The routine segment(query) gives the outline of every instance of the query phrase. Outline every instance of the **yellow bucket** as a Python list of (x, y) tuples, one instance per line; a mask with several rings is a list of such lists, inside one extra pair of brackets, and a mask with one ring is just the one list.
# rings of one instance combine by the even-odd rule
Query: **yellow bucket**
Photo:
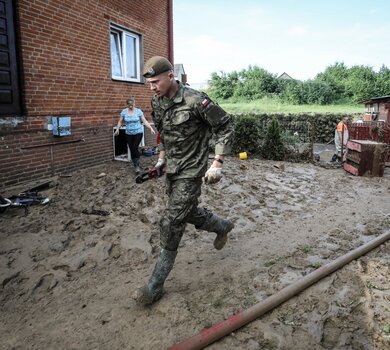
[(246, 152), (243, 152), (239, 153), (239, 157), (242, 161), (243, 160), (247, 159), (247, 153)]

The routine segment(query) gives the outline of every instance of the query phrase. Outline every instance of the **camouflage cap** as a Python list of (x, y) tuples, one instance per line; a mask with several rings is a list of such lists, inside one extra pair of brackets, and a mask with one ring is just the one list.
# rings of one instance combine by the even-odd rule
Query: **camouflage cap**
[(149, 78), (160, 74), (167, 71), (173, 70), (173, 67), (171, 63), (166, 58), (159, 56), (153, 56), (153, 57), (146, 61), (143, 68), (143, 76), (147, 78)]

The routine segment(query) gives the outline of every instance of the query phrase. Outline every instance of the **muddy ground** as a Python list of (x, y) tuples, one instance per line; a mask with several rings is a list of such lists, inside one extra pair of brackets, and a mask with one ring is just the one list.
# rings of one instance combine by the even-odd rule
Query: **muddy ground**
[[(353, 177), (335, 166), (270, 162), (254, 159), (243, 161), (229, 157), (225, 163), (224, 178), (216, 185), (203, 186), (202, 205), (235, 222), (235, 227), (225, 248), (220, 251), (213, 250), (214, 235), (187, 227), (174, 268), (166, 283), (166, 295), (152, 307), (140, 308), (131, 298), (133, 291), (147, 280), (153, 268), (159, 248), (158, 220), (165, 206), (164, 179), (152, 180), (140, 185), (134, 183), (134, 172), (128, 163), (114, 161), (104, 165), (72, 173), (70, 177), (59, 177), (50, 188), (40, 192), (51, 200), (48, 204), (32, 206), (26, 217), (23, 209), (12, 208), (0, 215), (0, 317), (1, 349), (165, 349), (232, 315), (257, 303), (330, 261), (390, 230), (390, 168), (386, 168), (384, 178)], [(213, 350), (238, 349), (297, 349), (301, 350), (344, 349), (390, 349), (390, 241), (357, 259), (250, 324), (208, 347)], [(143, 158), (143, 165), (153, 164), (153, 158)]]

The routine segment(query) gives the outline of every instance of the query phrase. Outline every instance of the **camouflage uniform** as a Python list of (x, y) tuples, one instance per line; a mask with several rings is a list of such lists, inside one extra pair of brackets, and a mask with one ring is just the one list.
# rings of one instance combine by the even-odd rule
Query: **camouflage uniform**
[[(163, 294), (163, 287), (166, 279), (173, 267), (177, 254), (177, 249), (185, 229), (186, 223), (191, 223), (200, 229), (217, 233), (214, 242), (214, 247), (219, 250), (223, 248), (227, 240), (227, 234), (233, 229), (234, 224), (227, 220), (223, 220), (206, 209), (198, 208), (198, 199), (201, 193), (201, 179), (206, 173), (209, 149), (209, 139), (212, 133), (216, 142), (215, 153), (221, 155), (229, 153), (230, 149), (229, 145), (232, 133), (232, 125), (230, 117), (219, 107), (210, 100), (207, 95), (182, 85), (178, 83), (176, 94), (171, 100), (155, 95), (152, 100), (153, 118), (155, 125), (161, 136), (161, 150), (165, 151), (165, 156), (167, 163), (167, 193), (169, 198), (167, 207), (160, 222), (160, 235), (161, 249), (151, 276), (147, 284), (137, 290), (134, 296), (137, 302), (144, 305), (150, 304), (160, 299)], [(153, 56), (144, 65), (143, 76), (151, 79), (165, 72), (169, 72), (165, 77), (164, 83), (173, 76), (173, 66), (166, 58), (159, 56)], [(176, 82), (169, 86), (176, 88)]]
[(209, 231), (218, 232), (218, 228), (212, 218), (212, 212), (204, 208), (198, 208), (198, 199), (201, 193), (201, 179), (205, 174), (208, 165), (209, 145), (209, 140), (212, 134), (216, 142), (215, 153), (221, 155), (230, 153), (230, 144), (233, 128), (230, 116), (222, 109), (211, 101), (207, 95), (179, 83), (179, 88), (176, 94), (171, 100), (155, 95), (152, 100), (153, 114), (153, 121), (161, 136), (160, 150), (165, 150), (167, 165), (166, 179), (167, 185), (167, 193), (169, 198), (167, 207), (160, 222), (160, 234), (161, 248), (176, 252), (187, 223), (193, 224), (198, 228)]

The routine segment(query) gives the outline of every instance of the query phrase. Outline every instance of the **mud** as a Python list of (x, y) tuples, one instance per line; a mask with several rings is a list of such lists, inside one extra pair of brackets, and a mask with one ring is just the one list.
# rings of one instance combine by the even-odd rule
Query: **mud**
[[(106, 165), (72, 173), (70, 177), (58, 177), (50, 188), (40, 192), (51, 200), (48, 204), (32, 206), (26, 217), (23, 209), (10, 209), (0, 215), (0, 315), (1, 349), (165, 349), (262, 300), (321, 266), (390, 229), (390, 169), (386, 168), (384, 178), (353, 177), (336, 166), (271, 162), (254, 159), (243, 160), (228, 158), (224, 166), (224, 177), (220, 183), (203, 187), (201, 204), (236, 223), (225, 248), (217, 252), (213, 247), (214, 235), (188, 226), (180, 246), (174, 269), (166, 281), (164, 297), (154, 305), (144, 308), (137, 306), (131, 298), (134, 290), (146, 281), (153, 268), (159, 248), (158, 220), (165, 206), (164, 179), (150, 180), (141, 185), (135, 184), (133, 169), (125, 162), (113, 162)], [(232, 349), (297, 349), (302, 350), (343, 349), (390, 349), (390, 241), (342, 268), (257, 320), (208, 347), (213, 350)], [(143, 167), (153, 164), (154, 158), (143, 158)]]

